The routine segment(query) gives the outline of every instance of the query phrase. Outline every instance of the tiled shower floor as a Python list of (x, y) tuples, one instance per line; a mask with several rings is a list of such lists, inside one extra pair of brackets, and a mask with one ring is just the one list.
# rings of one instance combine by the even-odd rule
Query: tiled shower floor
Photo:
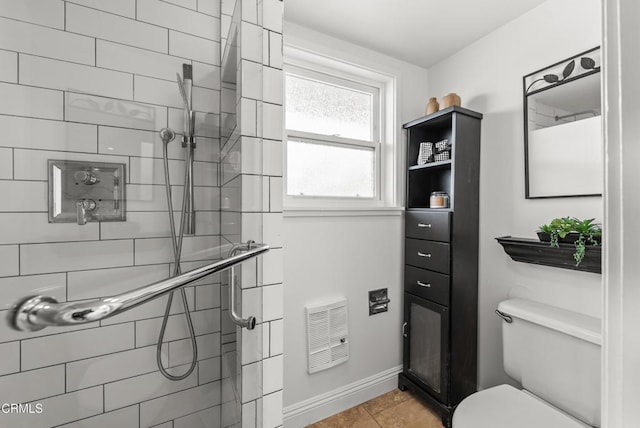
[(443, 428), (440, 418), (423, 404), (420, 400), (409, 393), (396, 389), (388, 393), (375, 398), (364, 403), (311, 425), (307, 428)]

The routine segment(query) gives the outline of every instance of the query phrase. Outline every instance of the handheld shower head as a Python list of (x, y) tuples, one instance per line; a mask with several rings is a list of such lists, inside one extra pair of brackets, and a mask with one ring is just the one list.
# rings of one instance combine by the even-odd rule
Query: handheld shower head
[(165, 145), (174, 140), (175, 136), (175, 132), (170, 128), (162, 128), (159, 133), (162, 140)]

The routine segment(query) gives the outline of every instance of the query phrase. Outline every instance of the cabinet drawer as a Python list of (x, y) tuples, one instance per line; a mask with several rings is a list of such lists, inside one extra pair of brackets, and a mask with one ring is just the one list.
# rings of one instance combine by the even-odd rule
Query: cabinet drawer
[(449, 277), (450, 276), (410, 266), (405, 266), (405, 277), (404, 281), (405, 287), (405, 291), (410, 293), (447, 306), (449, 305)]
[(450, 212), (419, 212), (407, 211), (405, 227), (406, 231), (406, 236), (412, 238), (431, 240), (445, 242), (450, 242)]
[(407, 238), (405, 241), (405, 263), (413, 266), (436, 271), (447, 274), (449, 273), (449, 244), (438, 242), (413, 239)]

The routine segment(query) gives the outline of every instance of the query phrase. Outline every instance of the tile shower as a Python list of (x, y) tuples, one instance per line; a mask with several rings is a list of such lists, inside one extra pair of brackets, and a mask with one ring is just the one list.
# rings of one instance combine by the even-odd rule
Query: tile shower
[[(155, 345), (166, 299), (159, 299), (102, 322), (75, 327), (51, 328), (32, 333), (15, 332), (0, 322), (0, 391), (3, 403), (42, 403), (42, 414), (0, 414), (0, 427), (103, 426), (182, 428), (236, 426), (248, 427), (281, 425), (282, 365), (281, 175), (281, 97), (273, 89), (281, 85), (282, 3), (277, 0), (186, 0), (34, 0), (24, 1), (0, 0), (0, 125), (5, 131), (0, 141), (0, 289), (3, 317), (14, 300), (32, 294), (46, 294), (64, 302), (108, 296), (169, 277), (172, 267), (159, 130), (168, 126), (182, 133), (182, 104), (174, 77), (184, 62), (193, 65), (197, 145), (195, 156), (196, 235), (184, 238), (183, 272), (202, 265), (218, 256), (214, 249), (226, 242), (252, 239), (269, 243), (273, 249), (256, 262), (242, 266), (242, 310), (257, 313), (258, 327), (236, 337), (226, 318), (227, 274), (208, 277), (186, 288), (199, 348), (197, 370), (183, 381), (172, 382), (162, 378), (155, 364)], [(47, 222), (47, 159), (124, 163), (126, 167), (127, 222), (73, 224)], [(243, 77), (238, 99), (239, 133), (237, 140), (220, 148), (221, 56), (235, 15), (242, 39), (239, 62)], [(164, 363), (180, 374), (189, 363), (191, 350), (181, 305), (175, 300), (163, 348)], [(183, 151), (176, 143), (168, 145), (174, 206), (181, 206), (184, 170)], [(241, 355), (235, 368), (223, 362), (224, 350)], [(243, 405), (231, 404), (235, 394)]]

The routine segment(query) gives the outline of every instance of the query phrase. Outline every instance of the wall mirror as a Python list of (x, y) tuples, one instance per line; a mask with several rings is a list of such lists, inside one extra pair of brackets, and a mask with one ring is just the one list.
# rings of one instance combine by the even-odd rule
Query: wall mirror
[(603, 182), (601, 120), (601, 50), (597, 47), (527, 75), (523, 77), (524, 100), (525, 180), (525, 195), (527, 199), (578, 196), (597, 196), (602, 194)]

